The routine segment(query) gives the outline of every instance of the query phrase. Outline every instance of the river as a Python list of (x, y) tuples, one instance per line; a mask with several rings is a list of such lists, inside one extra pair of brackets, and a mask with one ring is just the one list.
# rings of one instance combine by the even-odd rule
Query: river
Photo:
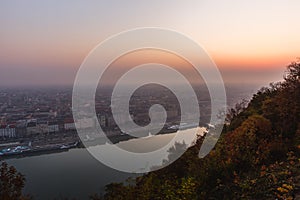
[[(127, 178), (136, 176), (142, 174), (129, 173), (121, 172), (110, 168), (102, 164), (89, 154), (89, 152), (85, 149), (76, 148), (63, 152), (39, 155), (19, 158), (15, 158), (7, 159), (6, 162), (10, 165), (15, 166), (18, 171), (25, 175), (26, 181), (24, 193), (33, 195), (35, 199), (52, 199), (62, 199), (66, 198), (87, 199), (89, 195), (97, 193), (100, 194), (104, 192), (105, 185), (114, 182), (124, 182)], [(170, 133), (172, 134), (157, 135), (150, 138), (145, 138), (133, 139), (121, 142), (118, 145), (124, 149), (131, 151), (144, 152), (162, 147), (166, 143), (167, 143), (174, 137), (176, 133)], [(178, 131), (179, 134), (186, 134), (190, 137), (194, 138), (197, 130), (194, 128), (192, 129)]]

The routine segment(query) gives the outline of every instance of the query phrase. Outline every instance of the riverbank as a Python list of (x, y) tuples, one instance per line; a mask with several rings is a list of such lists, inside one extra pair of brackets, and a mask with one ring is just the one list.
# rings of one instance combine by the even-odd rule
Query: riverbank
[[(53, 152), (67, 151), (68, 149), (77, 148), (84, 148), (104, 144), (107, 142), (107, 138), (90, 138), (82, 143), (81, 139), (78, 135), (76, 131), (69, 132), (49, 134), (50, 135), (38, 135), (33, 138), (24, 138), (17, 140), (11, 140), (4, 143), (0, 143), (0, 160), (12, 157), (19, 157), (39, 155), (46, 154)], [(123, 141), (127, 141), (132, 139), (136, 139), (136, 137), (120, 132), (115, 131), (110, 133), (107, 137), (111, 143), (115, 144)], [(178, 131), (179, 126), (172, 126), (170, 127), (164, 127), (157, 135), (174, 133)], [(181, 126), (181, 130), (189, 129), (197, 127), (197, 125), (193, 124), (186, 124)], [(147, 135), (141, 135), (141, 137), (147, 137)], [(209, 125), (204, 125), (205, 128)]]

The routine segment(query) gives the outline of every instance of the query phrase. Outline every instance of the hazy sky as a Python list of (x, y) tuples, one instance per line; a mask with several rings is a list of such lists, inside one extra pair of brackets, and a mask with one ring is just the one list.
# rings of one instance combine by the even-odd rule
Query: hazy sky
[(250, 82), (262, 84), (281, 79), (284, 70), (286, 65), (300, 56), (300, 28), (299, 24), (300, 14), (300, 0), (253, 0), (249, 1), (227, 0), (214, 1), (210, 0), (196, 0), (192, 1), (174, 0), (153, 0), (149, 1), (135, 0), (110, 0), (104, 1), (68, 0), (0, 0), (0, 86), (17, 85), (49, 85), (72, 84), (77, 70), (85, 57), (99, 42), (112, 35), (128, 29), (146, 26), (152, 26), (172, 29), (188, 35), (204, 47), (216, 63), (221, 71), (226, 82)]

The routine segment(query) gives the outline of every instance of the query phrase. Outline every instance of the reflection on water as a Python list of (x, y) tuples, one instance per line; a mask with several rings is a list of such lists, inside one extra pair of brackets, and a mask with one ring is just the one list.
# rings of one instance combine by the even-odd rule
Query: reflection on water
[[(121, 171), (138, 173), (141, 172), (149, 172), (154, 166), (157, 170), (161, 165), (163, 160), (169, 160), (163, 164), (165, 166), (175, 161), (175, 159), (181, 156), (187, 148), (184, 148), (176, 153), (176, 156), (172, 157), (174, 159), (168, 159), (169, 149), (173, 147), (177, 143), (182, 143), (187, 144), (183, 146), (189, 147), (197, 137), (196, 138), (196, 133), (201, 132), (197, 129), (188, 129), (183, 131), (179, 131), (175, 134), (171, 134), (152, 136), (148, 136), (143, 138), (135, 139), (130, 140), (126, 142), (122, 142), (117, 145), (112, 145), (108, 143), (101, 145), (93, 146), (88, 148), (89, 152), (104, 164)], [(203, 133), (205, 128), (201, 128)]]
[(174, 138), (175, 134), (178, 134), (179, 138), (175, 141), (182, 143), (184, 139), (183, 140), (183, 135), (189, 140), (184, 142), (189, 144), (189, 141), (193, 141), (196, 137), (196, 134), (201, 134), (204, 130), (205, 132), (205, 128), (197, 128), (198, 129), (197, 131), (195, 127), (191, 129), (183, 130), (176, 133), (169, 134), (165, 134), (134, 139), (125, 142), (121, 142), (117, 144), (117, 146), (123, 149), (131, 152), (140, 153), (144, 153), (154, 151), (166, 146), (166, 144), (170, 143), (173, 138)]
[[(25, 175), (26, 179), (25, 193), (29, 193), (34, 195), (36, 199), (51, 199), (59, 197), (75, 197), (78, 199), (88, 199), (89, 194), (104, 192), (104, 186), (112, 182), (120, 182), (125, 180), (129, 177), (137, 176), (137, 174), (126, 173), (117, 171), (102, 164), (91, 156), (86, 149), (72, 149), (66, 152), (41, 155), (30, 157), (7, 159), (8, 164), (16, 167), (18, 171)], [(117, 145), (122, 149), (133, 152), (146, 152), (155, 150), (160, 148), (170, 141), (176, 133), (168, 134), (136, 139), (121, 142)], [(190, 139), (195, 138), (195, 133), (200, 130), (192, 129), (177, 131), (181, 134), (188, 134)], [(158, 160), (157, 163), (161, 164), (162, 160)]]

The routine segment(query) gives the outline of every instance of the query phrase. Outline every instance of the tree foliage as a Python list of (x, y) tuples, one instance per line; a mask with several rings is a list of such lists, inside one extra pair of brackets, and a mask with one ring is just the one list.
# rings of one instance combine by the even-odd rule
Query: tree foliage
[(22, 195), (22, 190), (24, 186), (25, 182), (25, 179), (23, 175), (17, 172), (15, 168), (12, 166), (9, 167), (6, 162), (2, 162), (1, 164), (0, 171), (0, 199), (3, 200), (25, 200), (30, 199), (30, 197)]

